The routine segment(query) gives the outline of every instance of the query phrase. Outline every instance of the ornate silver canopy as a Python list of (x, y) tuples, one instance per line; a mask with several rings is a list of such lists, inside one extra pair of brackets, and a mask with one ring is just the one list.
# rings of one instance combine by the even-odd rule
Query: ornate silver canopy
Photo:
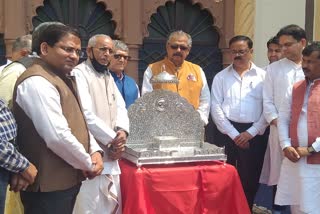
[(130, 132), (126, 146), (126, 150), (123, 157), (139, 166), (147, 164), (175, 163), (180, 162), (190, 162), (216, 160), (226, 160), (224, 149), (208, 143), (204, 143), (204, 125), (199, 114), (187, 100), (183, 98), (178, 94), (167, 90), (155, 90), (137, 99), (135, 103), (130, 106), (128, 112), (130, 123)]

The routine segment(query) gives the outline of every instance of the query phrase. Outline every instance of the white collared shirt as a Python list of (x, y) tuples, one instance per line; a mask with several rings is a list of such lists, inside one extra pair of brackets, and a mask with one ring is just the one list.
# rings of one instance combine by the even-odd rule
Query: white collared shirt
[(222, 133), (226, 134), (233, 140), (239, 133), (232, 125), (229, 120), (240, 123), (254, 123), (247, 131), (253, 136), (259, 134), (263, 134), (267, 125), (262, 113), (263, 109), (263, 102), (262, 95), (263, 83), (265, 76), (265, 71), (251, 63), (251, 67), (241, 78), (237, 72), (233, 68), (232, 64), (217, 74), (213, 80), (211, 94), (211, 114), (214, 121), (218, 128)]
[(18, 85), (17, 92), (16, 102), (24, 111), (28, 117), (32, 120), (37, 132), (46, 143), (47, 147), (73, 167), (80, 170), (91, 171), (92, 167), (91, 154), (97, 151), (102, 150), (90, 133), (90, 154), (86, 152), (83, 146), (72, 133), (67, 121), (63, 114), (60, 102), (60, 95), (57, 89), (46, 79), (40, 76), (33, 76), (26, 79)]

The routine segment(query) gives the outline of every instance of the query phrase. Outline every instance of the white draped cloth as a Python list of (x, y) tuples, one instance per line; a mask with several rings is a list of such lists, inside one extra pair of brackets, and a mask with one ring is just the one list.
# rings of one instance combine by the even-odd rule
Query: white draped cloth
[[(102, 175), (98, 176), (91, 180), (87, 180), (83, 182), (79, 193), (77, 197), (77, 202), (72, 213), (91, 214), (104, 214), (102, 213), (111, 214), (121, 214), (121, 195), (117, 194), (120, 193), (120, 186), (119, 175)], [(87, 202), (85, 203), (78, 203), (80, 202)]]

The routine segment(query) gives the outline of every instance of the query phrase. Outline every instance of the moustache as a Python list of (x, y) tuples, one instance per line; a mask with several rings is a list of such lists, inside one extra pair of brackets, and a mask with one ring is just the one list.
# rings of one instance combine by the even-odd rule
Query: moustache
[(233, 59), (236, 60), (241, 60), (243, 58), (241, 56), (237, 56)]
[(177, 52), (172, 55), (174, 56), (178, 56), (182, 57), (182, 54), (178, 52)]

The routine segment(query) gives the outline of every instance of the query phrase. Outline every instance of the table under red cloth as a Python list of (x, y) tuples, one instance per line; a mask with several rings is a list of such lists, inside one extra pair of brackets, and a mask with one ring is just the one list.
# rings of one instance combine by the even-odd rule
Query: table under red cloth
[(250, 213), (237, 171), (233, 166), (217, 161), (193, 163), (184, 163), (165, 165), (149, 165), (143, 166), (139, 169), (133, 164), (125, 160), (120, 160), (120, 165), (122, 173), (120, 177), (123, 209), (123, 214), (206, 214), (245, 214)]

